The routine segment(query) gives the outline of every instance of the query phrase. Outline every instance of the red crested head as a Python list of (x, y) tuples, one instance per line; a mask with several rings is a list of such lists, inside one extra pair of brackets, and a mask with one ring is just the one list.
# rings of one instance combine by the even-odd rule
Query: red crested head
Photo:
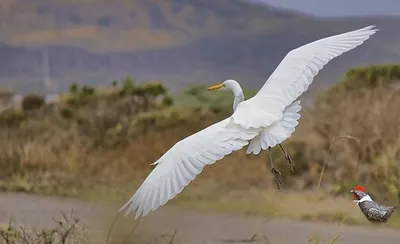
[[(353, 188), (353, 190), (355, 190), (360, 191), (365, 193), (365, 190), (363, 186), (358, 185)], [(357, 201), (358, 197), (356, 193), (353, 193), (354, 199), (356, 199)]]
[(365, 190), (363, 186), (358, 185), (354, 187), (353, 190), (357, 190), (363, 192), (365, 192)]

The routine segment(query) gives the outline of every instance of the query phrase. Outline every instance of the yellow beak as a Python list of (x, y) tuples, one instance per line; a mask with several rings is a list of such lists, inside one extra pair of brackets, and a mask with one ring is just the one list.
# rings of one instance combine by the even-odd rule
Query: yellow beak
[(206, 89), (210, 91), (212, 90), (216, 90), (219, 89), (223, 87), (223, 84), (216, 84), (218, 85), (211, 86)]

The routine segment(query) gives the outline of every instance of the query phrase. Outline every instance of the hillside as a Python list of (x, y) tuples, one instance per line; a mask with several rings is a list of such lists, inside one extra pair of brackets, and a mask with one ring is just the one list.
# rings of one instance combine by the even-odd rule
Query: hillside
[(142, 50), (183, 45), (200, 38), (205, 38), (235, 36), (245, 36), (249, 34), (277, 28), (292, 18), (301, 18), (296, 15), (276, 12), (237, 0), (208, 1), (204, 0), (193, 1), (189, 0), (118, 0), (114, 1), (102, 0), (83, 1), (25, 0), (4, 0), (0, 21), (5, 34), (0, 37), (0, 41), (11, 44), (24, 45), (41, 45), (46, 44), (69, 45), (86, 48), (98, 51), (123, 51)]
[(104, 0), (78, 1), (67, 0), (61, 1), (39, 0), (3, 0), (0, 6), (0, 54), (0, 84), (20, 91), (43, 90), (43, 64), (44, 50), (48, 51), (50, 74), (60, 84), (48, 90), (64, 89), (74, 80), (85, 83), (103, 83), (129, 75), (138, 80), (158, 79), (163, 81), (174, 91), (182, 89), (194, 83), (210, 83), (228, 78), (234, 78), (251, 88), (259, 88), (287, 52), (293, 48), (319, 38), (373, 24), (382, 29), (367, 44), (331, 63), (318, 75), (318, 80), (333, 82), (345, 71), (355, 65), (398, 61), (400, 54), (400, 33), (391, 31), (400, 25), (400, 17), (339, 18), (333, 19), (319, 19), (301, 14), (279, 10), (263, 5), (251, 4), (238, 0), (221, 0), (217, 1), (199, 0), (138, 0), (132, 1), (122, 0), (108, 1)]

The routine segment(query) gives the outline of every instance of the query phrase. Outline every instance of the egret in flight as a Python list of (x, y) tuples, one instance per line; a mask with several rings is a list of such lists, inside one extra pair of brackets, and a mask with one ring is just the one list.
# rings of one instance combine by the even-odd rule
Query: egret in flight
[[(226, 155), (238, 150), (249, 144), (247, 152), (257, 154), (262, 150), (267, 150), (279, 144), (286, 155), (281, 143), (291, 136), (297, 126), (301, 108), (300, 101), (295, 101), (302, 93), (306, 91), (319, 71), (332, 59), (360, 45), (378, 30), (373, 25), (360, 29), (328, 37), (312, 42), (290, 51), (284, 58), (255, 96), (245, 101), (241, 87), (236, 81), (228, 80), (218, 85), (212, 86), (209, 90), (229, 89), (234, 93), (233, 112), (231, 116), (177, 142), (173, 147), (162, 155), (158, 160), (150, 165), (157, 165), (148, 176), (133, 196), (118, 211), (126, 209), (125, 216), (131, 212), (136, 211), (135, 219), (157, 209), (182, 191), (203, 169), (206, 165), (210, 165), (221, 159)], [(270, 155), (271, 171), (277, 179), (280, 173), (275, 167)], [(290, 166), (294, 165), (287, 155)]]

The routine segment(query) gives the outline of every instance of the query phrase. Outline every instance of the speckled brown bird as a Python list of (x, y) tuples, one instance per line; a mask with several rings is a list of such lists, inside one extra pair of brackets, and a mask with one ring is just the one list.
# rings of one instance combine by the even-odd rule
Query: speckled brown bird
[(354, 187), (351, 191), (352, 192), (355, 199), (354, 202), (356, 202), (367, 219), (371, 222), (376, 223), (380, 223), (378, 222), (384, 223), (388, 221), (388, 220), (391, 216), (396, 208), (396, 206), (386, 206), (379, 204), (372, 200), (372, 198), (365, 191), (364, 187), (358, 185)]

